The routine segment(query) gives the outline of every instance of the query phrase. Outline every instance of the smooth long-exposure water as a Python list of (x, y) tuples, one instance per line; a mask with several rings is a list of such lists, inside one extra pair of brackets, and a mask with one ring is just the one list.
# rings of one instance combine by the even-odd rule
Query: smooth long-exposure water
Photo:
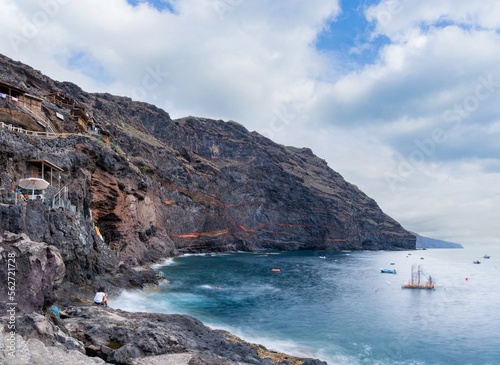
[[(169, 260), (155, 269), (164, 273), (167, 280), (157, 288), (142, 291), (126, 292), (111, 301), (111, 306), (131, 311), (139, 311), (188, 314), (198, 318), (211, 327), (226, 329), (246, 340), (263, 344), (272, 349), (296, 355), (319, 358), (331, 364), (500, 364), (500, 250), (490, 245), (461, 249), (390, 252), (301, 252), (260, 254), (240, 253), (211, 256), (184, 256)], [(414, 290), (401, 288), (402, 283), (409, 280), (412, 264), (421, 264), (424, 272), (431, 275), (437, 284), (435, 290)], [(381, 274), (380, 268), (396, 269), (398, 274)], [(491, 254), (491, 259), (482, 259), (485, 253)], [(473, 259), (480, 259), (481, 265), (473, 264)]]

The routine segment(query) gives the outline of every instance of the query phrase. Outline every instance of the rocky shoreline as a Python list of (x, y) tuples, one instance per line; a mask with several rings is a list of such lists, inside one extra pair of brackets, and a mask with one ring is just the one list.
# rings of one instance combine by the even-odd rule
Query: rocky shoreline
[[(42, 242), (33, 241), (26, 233), (17, 234), (6, 231), (0, 235), (0, 280), (8, 282), (8, 257), (14, 257), (16, 267), (15, 286), (0, 286), (0, 307), (7, 315), (1, 317), (0, 338), (0, 363), (12, 365), (39, 364), (110, 364), (151, 365), (157, 364), (188, 365), (241, 365), (245, 364), (266, 365), (273, 364), (292, 365), (322, 365), (326, 363), (319, 360), (298, 358), (268, 350), (264, 346), (248, 343), (227, 332), (208, 328), (195, 318), (185, 315), (145, 313), (134, 313), (92, 305), (93, 292), (91, 288), (97, 284), (106, 283), (115, 294), (125, 287), (134, 287), (138, 288), (157, 283), (152, 269), (148, 267), (133, 268), (113, 260), (113, 256), (105, 246), (101, 247), (102, 258), (108, 256), (107, 271), (101, 266), (105, 262), (97, 262), (86, 269), (95, 273), (86, 280), (68, 280), (76, 265), (82, 271), (97, 246), (91, 245), (88, 252), (83, 255), (83, 245), (61, 248)], [(49, 308), (54, 305), (59, 309), (60, 318)], [(75, 254), (75, 250), (79, 252), (74, 261), (68, 260)], [(11, 216), (10, 223), (16, 222), (15, 216)], [(66, 212), (60, 212), (59, 220)], [(14, 297), (6, 290), (12, 290)], [(0, 211), (2, 217), (8, 216)], [(28, 210), (33, 217), (34, 211)]]
[[(158, 364), (187, 365), (236, 365), (251, 364), (260, 365), (283, 364), (323, 365), (327, 363), (318, 360), (298, 358), (270, 351), (263, 346), (246, 342), (224, 331), (210, 329), (194, 318), (186, 315), (172, 315), (149, 313), (132, 313), (114, 309), (95, 306), (72, 306), (61, 310), (61, 320), (51, 310), (44, 314), (33, 312), (18, 317), (16, 323), (16, 346), (15, 357), (9, 356), (9, 346), (0, 347), (0, 360), (2, 364), (16, 365), (35, 364), (111, 364), (152, 365)], [(0, 333), (0, 344), (8, 343), (9, 334), (3, 327)]]
[[(283, 146), (234, 122), (193, 117), (172, 120), (168, 113), (152, 105), (113, 95), (87, 93), (75, 84), (55, 81), (28, 66), (0, 55), (0, 84), (11, 97), (0, 102), (0, 315), (4, 315), (0, 332), (0, 364), (87, 364), (108, 362), (118, 364), (325, 364), (318, 360), (292, 358), (243, 341), (227, 333), (209, 329), (196, 319), (187, 316), (135, 313), (91, 307), (93, 295), (100, 285), (112, 295), (124, 290), (159, 284), (154, 269), (142, 265), (181, 253), (236, 251), (351, 250), (403, 250), (415, 248), (415, 237), (380, 209), (378, 204), (332, 169), (309, 149)], [(30, 192), (21, 180), (41, 178), (47, 184), (36, 194), (33, 186)], [(58, 319), (48, 309), (55, 304), (62, 310), (64, 318)], [(10, 343), (17, 343), (16, 357), (9, 358)], [(22, 102), (10, 92), (31, 103)]]

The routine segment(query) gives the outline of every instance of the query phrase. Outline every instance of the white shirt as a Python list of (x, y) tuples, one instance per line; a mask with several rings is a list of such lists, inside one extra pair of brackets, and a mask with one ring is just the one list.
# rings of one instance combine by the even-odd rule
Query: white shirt
[(106, 294), (103, 292), (97, 292), (94, 298), (94, 302), (98, 303), (102, 303), (103, 301), (103, 299)]

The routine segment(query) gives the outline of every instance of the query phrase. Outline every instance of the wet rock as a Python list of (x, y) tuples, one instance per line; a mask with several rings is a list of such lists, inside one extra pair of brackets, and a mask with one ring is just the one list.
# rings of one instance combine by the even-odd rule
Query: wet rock
[[(164, 355), (182, 354), (182, 358), (185, 364), (269, 364), (269, 358), (259, 356), (259, 346), (240, 340), (233, 336), (228, 337), (226, 332), (209, 329), (198, 320), (189, 316), (146, 313), (131, 313), (109, 308), (95, 307), (73, 307), (67, 309), (68, 318), (63, 321), (72, 335), (84, 344), (87, 352), (100, 357), (109, 362), (128, 364), (155, 364)], [(314, 360), (308, 365), (320, 365), (325, 363)], [(301, 363), (307, 359), (295, 359), (296, 363)]]

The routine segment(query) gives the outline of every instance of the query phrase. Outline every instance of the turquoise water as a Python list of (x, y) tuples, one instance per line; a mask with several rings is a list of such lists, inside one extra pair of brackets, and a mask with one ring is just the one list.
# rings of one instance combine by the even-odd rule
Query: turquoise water
[[(332, 252), (318, 254), (313, 252), (300, 252), (269, 254), (236, 253), (211, 256), (185, 256), (167, 260), (164, 265), (156, 265), (155, 270), (163, 272), (167, 280), (158, 287), (142, 291), (125, 292), (120, 297), (112, 299), (111, 306), (131, 311), (140, 311), (189, 314), (198, 318), (210, 327), (228, 330), (246, 340), (263, 344), (272, 349), (297, 355), (319, 358), (333, 364), (500, 364), (500, 250), (491, 246), (475, 246), (461, 250), (436, 250), (393, 252)], [(413, 263), (423, 265), (423, 270), (432, 276), (436, 283), (436, 290), (418, 290), (402, 289), (401, 284), (409, 279)], [(395, 268), (398, 274), (381, 274), (380, 268)], [(482, 263), (476, 266), (471, 262), (479, 258)], [(492, 255), (489, 260), (482, 258), (485, 253)]]

